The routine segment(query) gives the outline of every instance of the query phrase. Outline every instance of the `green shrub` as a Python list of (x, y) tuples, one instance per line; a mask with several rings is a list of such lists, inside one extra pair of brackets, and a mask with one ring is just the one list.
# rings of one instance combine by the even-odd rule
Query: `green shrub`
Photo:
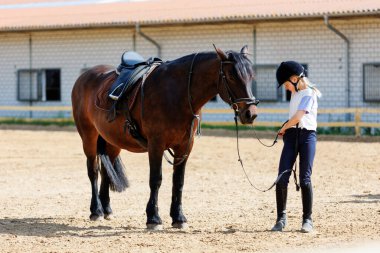
[(2, 118), (4, 119), (0, 119), (0, 124), (17, 125), (34, 125), (47, 126), (51, 125), (62, 126), (74, 126), (75, 124), (72, 118), (61, 118), (37, 119), (17, 118)]

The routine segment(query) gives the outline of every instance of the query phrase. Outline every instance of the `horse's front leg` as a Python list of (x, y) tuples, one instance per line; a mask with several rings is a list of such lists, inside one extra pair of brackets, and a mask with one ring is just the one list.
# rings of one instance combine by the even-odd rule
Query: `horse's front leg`
[(161, 185), (162, 179), (162, 158), (164, 149), (157, 146), (150, 142), (148, 150), (149, 155), (150, 173), (149, 185), (151, 191), (149, 200), (146, 208), (147, 220), (147, 229), (158, 230), (162, 229), (162, 221), (159, 215), (158, 210), (158, 195), (159, 189)]
[[(184, 229), (188, 227), (187, 223), (187, 220), (183, 213), (182, 208), (182, 195), (184, 182), (185, 166), (186, 168), (187, 159), (186, 159), (181, 163), (173, 167), (174, 171), (173, 172), (173, 178), (172, 197), (172, 201), (170, 211), (170, 215), (172, 218), (172, 225), (175, 229), (176, 228)], [(175, 162), (177, 162), (181, 159), (175, 159)]]

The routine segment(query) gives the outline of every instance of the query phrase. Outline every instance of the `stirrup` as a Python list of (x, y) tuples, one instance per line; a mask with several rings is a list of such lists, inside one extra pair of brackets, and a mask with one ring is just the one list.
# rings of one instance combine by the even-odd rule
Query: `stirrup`
[(113, 100), (117, 101), (119, 98), (119, 96), (117, 96), (110, 94), (109, 97)]

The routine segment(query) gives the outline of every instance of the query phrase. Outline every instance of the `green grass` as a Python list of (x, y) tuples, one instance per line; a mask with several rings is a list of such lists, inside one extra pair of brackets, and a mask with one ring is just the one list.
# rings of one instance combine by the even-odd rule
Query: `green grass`
[[(317, 128), (317, 134), (330, 135), (353, 136), (355, 135), (355, 128), (353, 127), (321, 127)], [(221, 129), (234, 131), (236, 126), (232, 125), (225, 126), (221, 125), (215, 125), (208, 123), (204, 124), (202, 124), (202, 128), (207, 129)], [(362, 128), (361, 131), (361, 135), (366, 136), (380, 136), (380, 129), (378, 128), (373, 129), (369, 128)], [(269, 131), (276, 132), (281, 128), (279, 127), (270, 127), (256, 126), (253, 128), (257, 131)], [(244, 131), (253, 129), (252, 128), (252, 126), (245, 126), (239, 125), (239, 131)]]
[[(205, 129), (221, 129), (235, 131), (236, 128), (235, 125), (214, 125), (211, 123), (202, 123), (201, 127)], [(276, 131), (276, 132), (281, 128), (277, 127), (271, 127), (255, 126), (254, 129), (258, 131)], [(245, 131), (246, 130), (252, 130), (252, 126), (245, 126), (240, 124), (238, 125), (239, 131), (241, 130)]]
[[(75, 126), (74, 120), (71, 118), (54, 118), (40, 119), (18, 118), (0, 118), (0, 124), (15, 125), (25, 125), (48, 126), (61, 126), (59, 127), (68, 126)], [(317, 129), (318, 134), (329, 135), (337, 135), (350, 136), (355, 135), (355, 131), (353, 127), (325, 127)], [(211, 123), (202, 123), (202, 128), (207, 129), (221, 129), (226, 130), (235, 131), (235, 125), (226, 125), (228, 126), (220, 125), (214, 125)], [(380, 128), (373, 129), (369, 128), (362, 128), (362, 135), (369, 136), (380, 136)], [(256, 126), (253, 128), (257, 131), (269, 131), (276, 132), (281, 128), (277, 127), (270, 127)], [(244, 126), (239, 123), (239, 131), (245, 131), (252, 130), (252, 126)]]
[(27, 125), (48, 126), (52, 125), (59, 126), (74, 126), (75, 124), (73, 120), (74, 119), (67, 118), (69, 119), (63, 118), (58, 118), (40, 119), (36, 119), (16, 118), (4, 118), (0, 119), (0, 126), (1, 124), (14, 125)]
[(325, 127), (321, 128), (317, 128), (317, 132), (318, 134), (331, 135), (342, 135), (346, 136), (355, 135), (355, 128), (353, 127)]

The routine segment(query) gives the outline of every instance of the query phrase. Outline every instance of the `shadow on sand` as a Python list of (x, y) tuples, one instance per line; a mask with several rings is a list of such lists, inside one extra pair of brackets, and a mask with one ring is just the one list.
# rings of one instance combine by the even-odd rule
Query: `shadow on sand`
[(360, 203), (380, 203), (380, 194), (363, 194), (361, 195), (352, 195), (350, 196), (356, 199), (354, 200), (344, 201), (338, 202), (341, 203)]

